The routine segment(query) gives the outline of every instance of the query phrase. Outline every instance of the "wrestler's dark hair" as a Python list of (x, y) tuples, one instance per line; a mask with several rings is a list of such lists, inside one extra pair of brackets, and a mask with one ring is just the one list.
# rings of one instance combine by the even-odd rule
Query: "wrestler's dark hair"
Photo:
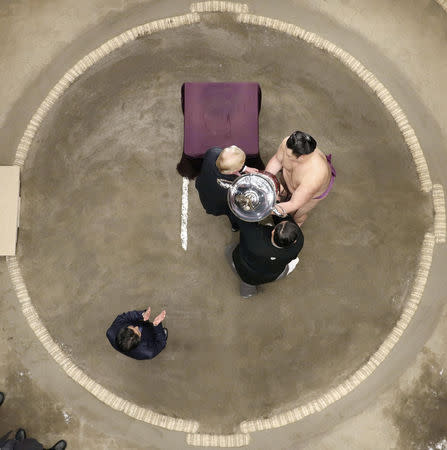
[(300, 233), (300, 229), (298, 225), (294, 222), (290, 221), (283, 221), (278, 224), (274, 227), (273, 241), (277, 246), (285, 248), (289, 247), (297, 240)]
[(308, 134), (301, 131), (296, 131), (291, 134), (287, 140), (286, 144), (289, 149), (291, 149), (293, 154), (298, 157), (304, 155), (312, 153), (316, 149), (317, 144), (314, 138)]
[(117, 335), (116, 340), (116, 344), (119, 349), (124, 352), (128, 352), (136, 347), (140, 342), (141, 338), (131, 329), (126, 326), (120, 329)]

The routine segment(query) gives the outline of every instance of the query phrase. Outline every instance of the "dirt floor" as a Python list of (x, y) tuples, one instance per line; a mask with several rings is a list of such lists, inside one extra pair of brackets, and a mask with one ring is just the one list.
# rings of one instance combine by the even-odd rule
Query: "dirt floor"
[[(328, 55), (284, 34), (237, 23), (232, 15), (203, 14), (201, 23), (159, 33), (126, 45), (96, 65), (73, 84), (47, 116), (34, 141), (22, 172), (22, 211), (18, 255), (30, 296), (49, 332), (80, 368), (112, 392), (156, 412), (199, 421), (201, 433), (233, 433), (242, 420), (267, 416), (294, 407), (332, 388), (361, 366), (380, 345), (396, 323), (413, 282), (424, 233), (433, 227), (432, 197), (419, 191), (414, 163), (396, 125), (375, 95), (350, 71)], [(298, 268), (288, 279), (265, 286), (255, 299), (241, 302), (238, 285), (224, 258), (224, 247), (238, 237), (230, 232), (227, 220), (205, 215), (192, 183), (189, 188), (188, 250), (180, 247), (181, 179), (174, 170), (181, 153), (183, 124), (178, 92), (183, 81), (259, 81), (263, 92), (260, 126), (260, 155), (267, 161), (282, 138), (298, 127), (314, 135), (323, 151), (333, 154), (338, 176), (334, 190), (303, 226), (305, 241)], [(430, 275), (417, 315), (390, 357), (358, 389), (323, 412), (286, 427), (251, 435), (250, 448), (377, 449), (447, 448), (446, 396), (445, 265), (445, 244), (436, 245)], [(362, 60), (390, 90), (407, 113), (424, 149), (433, 181), (445, 185), (447, 108), (442, 80), (447, 70), (439, 61), (446, 57), (447, 15), (434, 0), (393, 4), (392, 17), (380, 1), (371, 15), (368, 2), (331, 4), (283, 1), (274, 12), (268, 2), (249, 3), (251, 11), (291, 22), (324, 35)], [(174, 449), (186, 447), (185, 435), (141, 423), (107, 407), (67, 377), (40, 344), (23, 317), (4, 262), (0, 261), (1, 316), (0, 387), (8, 396), (0, 411), (0, 433), (22, 426), (48, 446), (65, 436), (71, 448), (124, 448)], [(67, 8), (44, 1), (38, 8), (24, 2), (0, 5), (0, 46), (9, 64), (0, 68), (5, 94), (0, 113), (0, 163), (11, 164), (17, 143), (36, 107), (66, 70), (91, 49), (136, 24), (188, 12), (187, 2), (80, 2), (63, 1)], [(169, 342), (166, 350), (151, 362), (132, 361), (110, 349), (104, 332), (118, 313), (150, 304), (154, 310), (168, 309)], [(418, 66), (424, 48), (429, 48), (430, 75)], [(408, 29), (429, 28), (417, 44)]]

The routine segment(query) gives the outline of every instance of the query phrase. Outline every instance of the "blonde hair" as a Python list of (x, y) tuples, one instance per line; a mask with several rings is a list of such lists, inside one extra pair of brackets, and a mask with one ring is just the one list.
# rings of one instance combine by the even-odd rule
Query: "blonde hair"
[(233, 172), (237, 171), (241, 169), (245, 162), (246, 156), (243, 150), (233, 144), (232, 146), (224, 148), (219, 155), (216, 161), (216, 165), (220, 172), (224, 174), (229, 174)]

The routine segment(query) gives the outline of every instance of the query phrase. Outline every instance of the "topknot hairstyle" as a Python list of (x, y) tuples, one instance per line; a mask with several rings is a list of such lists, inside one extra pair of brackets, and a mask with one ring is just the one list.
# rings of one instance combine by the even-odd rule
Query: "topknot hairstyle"
[(312, 153), (316, 149), (317, 144), (314, 138), (308, 134), (301, 131), (296, 131), (291, 134), (287, 140), (286, 144), (289, 149), (291, 149), (293, 154), (298, 157), (304, 155)]

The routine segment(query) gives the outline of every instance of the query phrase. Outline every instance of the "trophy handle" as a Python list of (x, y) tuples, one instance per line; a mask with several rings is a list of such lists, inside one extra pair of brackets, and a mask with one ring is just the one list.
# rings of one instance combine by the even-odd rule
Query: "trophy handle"
[(222, 187), (225, 189), (229, 189), (233, 184), (233, 182), (223, 179), (217, 179), (217, 183)]
[(276, 206), (272, 208), (272, 213), (280, 217), (286, 217), (287, 215), (287, 214), (282, 207), (278, 206)]

